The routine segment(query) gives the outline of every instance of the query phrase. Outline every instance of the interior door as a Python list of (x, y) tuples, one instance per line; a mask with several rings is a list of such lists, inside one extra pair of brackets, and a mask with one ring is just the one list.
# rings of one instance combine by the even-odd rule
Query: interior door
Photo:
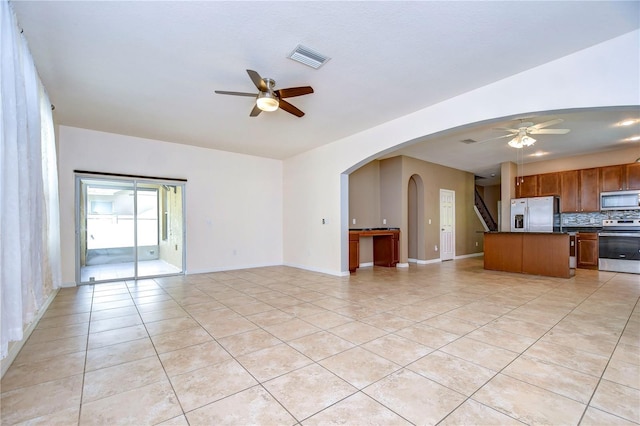
[(450, 260), (454, 259), (455, 249), (455, 191), (450, 190), (440, 189), (440, 257), (441, 261)]

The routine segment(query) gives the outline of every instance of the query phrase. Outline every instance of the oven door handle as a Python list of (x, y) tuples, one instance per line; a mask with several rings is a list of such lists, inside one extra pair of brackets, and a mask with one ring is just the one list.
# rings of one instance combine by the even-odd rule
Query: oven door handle
[(635, 233), (631, 232), (627, 233), (623, 232), (600, 232), (598, 235), (601, 237), (633, 237), (640, 238), (640, 233)]

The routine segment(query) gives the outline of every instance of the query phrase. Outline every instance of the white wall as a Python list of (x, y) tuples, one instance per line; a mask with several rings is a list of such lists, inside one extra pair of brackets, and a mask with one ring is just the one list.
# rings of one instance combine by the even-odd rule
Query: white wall
[(69, 127), (61, 125), (58, 130), (60, 203), (61, 207), (62, 271), (64, 285), (72, 285), (75, 281), (75, 251), (74, 170), (186, 179), (186, 271), (193, 273), (271, 265), (282, 265), (283, 214), (282, 165), (281, 161), (190, 146)]
[[(348, 225), (348, 199), (344, 196), (348, 188), (341, 174), (365, 163), (382, 153), (423, 136), (467, 124), (494, 118), (539, 111), (640, 104), (640, 31), (635, 31), (609, 41), (456, 97), (392, 121), (288, 159), (284, 163), (284, 264), (340, 275), (348, 274), (346, 266)], [(328, 224), (322, 225), (322, 217), (330, 219)]]

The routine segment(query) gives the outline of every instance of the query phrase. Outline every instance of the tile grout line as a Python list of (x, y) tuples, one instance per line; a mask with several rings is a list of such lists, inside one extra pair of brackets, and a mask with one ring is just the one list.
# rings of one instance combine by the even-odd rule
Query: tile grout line
[[(633, 308), (630, 313), (629, 317), (627, 319), (614, 348), (602, 372), (585, 408), (579, 421), (579, 424), (583, 420), (600, 385), (602, 381), (615, 352), (623, 336), (624, 332), (629, 324), (632, 315), (635, 310), (638, 306), (639, 298), (637, 298)], [(595, 407), (592, 408), (606, 412), (619, 418), (623, 418), (614, 413), (611, 413), (605, 410)], [(626, 386), (622, 384), (618, 385)]]

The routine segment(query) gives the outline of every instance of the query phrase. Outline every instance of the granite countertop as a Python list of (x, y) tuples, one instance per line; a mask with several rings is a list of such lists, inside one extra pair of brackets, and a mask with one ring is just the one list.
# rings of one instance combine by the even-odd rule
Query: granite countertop
[(581, 232), (585, 233), (586, 232), (592, 232), (596, 233), (602, 231), (602, 226), (563, 226), (563, 228), (562, 228), (564, 232), (574, 233)]
[(551, 235), (565, 235), (570, 233), (568, 231), (564, 231), (560, 232), (559, 231), (549, 232), (529, 232), (505, 231), (507, 232), (501, 231), (489, 231), (484, 233), (489, 234), (530, 234)]

